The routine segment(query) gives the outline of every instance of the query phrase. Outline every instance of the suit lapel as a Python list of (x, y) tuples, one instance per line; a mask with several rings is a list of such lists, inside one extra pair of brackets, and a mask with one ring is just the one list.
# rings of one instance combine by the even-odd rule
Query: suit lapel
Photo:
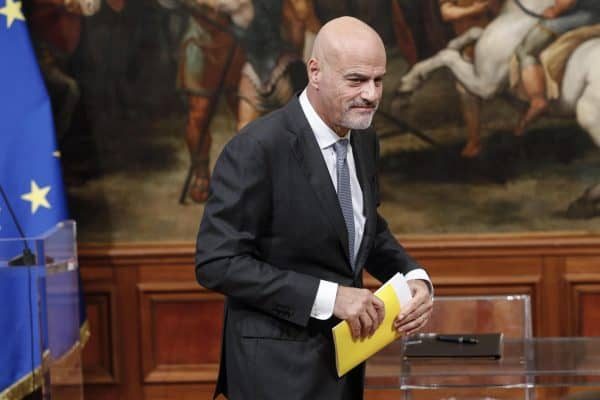
[(301, 166), (317, 198), (323, 212), (340, 239), (340, 243), (349, 264), (349, 247), (347, 230), (336, 192), (320, 149), (308, 122), (302, 110), (296, 95), (286, 107), (286, 110), (291, 118), (292, 125), (291, 130), (293, 134), (290, 139), (294, 154)]
[[(357, 176), (360, 184), (363, 195), (363, 210), (366, 220), (363, 234), (356, 260), (356, 265), (361, 267), (366, 259), (366, 249), (368, 246), (368, 241), (372, 234), (372, 224), (375, 220), (372, 187), (369, 179), (370, 175), (367, 169), (366, 157), (369, 157), (365, 153), (366, 147), (363, 143), (366, 134), (362, 132), (353, 132), (351, 136), (352, 149), (355, 162)], [(361, 268), (356, 268), (355, 274), (359, 272)]]

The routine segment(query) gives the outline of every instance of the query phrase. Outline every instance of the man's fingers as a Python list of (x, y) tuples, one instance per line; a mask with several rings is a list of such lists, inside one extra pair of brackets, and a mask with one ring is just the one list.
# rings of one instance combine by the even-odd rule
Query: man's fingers
[(394, 326), (397, 331), (401, 333), (403, 332), (408, 334), (412, 334), (426, 326), (433, 309), (429, 308), (420, 314), (412, 314), (411, 318), (407, 318), (401, 321), (395, 320)]
[(424, 321), (424, 320), (423, 316), (420, 317), (405, 323), (398, 327), (398, 332), (403, 332), (409, 335), (415, 331), (422, 324), (419, 322)]
[(410, 312), (406, 314), (403, 315), (403, 318), (397, 318), (396, 322), (397, 326), (403, 326), (409, 323), (410, 323), (421, 316), (427, 313), (428, 311), (427, 307), (425, 305), (421, 305)]
[(413, 304), (411, 300), (407, 306), (406, 308), (400, 310), (400, 312), (397, 318), (397, 321), (401, 321), (405, 320), (408, 316), (412, 315), (413, 312), (415, 307), (414, 302)]
[(367, 289), (338, 286), (334, 307), (333, 314), (337, 317), (348, 322), (353, 338), (364, 338), (372, 336), (383, 321), (385, 316), (385, 304), (371, 292)]
[(361, 338), (365, 338), (369, 336), (371, 332), (373, 326), (373, 322), (371, 318), (368, 313), (362, 313), (359, 318), (361, 325)]
[(427, 321), (425, 320), (423, 320), (420, 325), (415, 328), (415, 329), (408, 332), (409, 335), (420, 332), (427, 324)]
[(433, 303), (430, 296), (428, 292), (421, 290), (414, 290), (414, 296), (409, 302), (405, 310), (401, 310), (398, 320), (401, 322), (404, 321), (409, 321), (415, 318), (415, 315), (420, 315), (425, 312), (432, 307)]
[(377, 312), (374, 306), (370, 305), (366, 310), (371, 320), (372, 324), (371, 323), (371, 328), (369, 331), (369, 336), (372, 336), (380, 324), (379, 317)]
[(406, 332), (411, 329), (415, 329), (414, 321), (419, 318), (422, 323), (417, 326), (424, 325), (427, 321), (432, 310), (433, 303), (429, 297), (422, 297), (420, 298), (413, 298), (406, 310), (403, 310), (394, 322), (394, 327), (400, 332)]
[(415, 297), (413, 297), (408, 303), (406, 307), (406, 308), (401, 309), (399, 316), (398, 314), (397, 322), (401, 322), (409, 320), (414, 319), (414, 315), (418, 308), (421, 302), (420, 302), (419, 298)]
[(427, 323), (428, 319), (428, 315), (424, 314), (410, 323), (403, 327), (403, 331), (408, 335), (410, 335), (416, 333), (424, 327)]
[(432, 308), (432, 302), (428, 301), (417, 304), (409, 313), (408, 313), (405, 319), (407, 320), (411, 320), (430, 311)]
[(378, 325), (380, 325), (383, 321), (385, 317), (385, 303), (380, 299), (375, 296), (374, 295), (373, 300), (374, 298), (373, 305), (376, 311), (378, 318)]
[(358, 318), (350, 318), (345, 321), (347, 321), (349, 325), (351, 330), (352, 336), (354, 339), (358, 339), (360, 337), (361, 329), (361, 323), (360, 323)]

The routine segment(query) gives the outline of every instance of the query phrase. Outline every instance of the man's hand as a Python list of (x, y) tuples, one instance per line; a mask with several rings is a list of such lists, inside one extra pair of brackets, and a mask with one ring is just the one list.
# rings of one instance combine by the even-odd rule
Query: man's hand
[(407, 283), (411, 290), (413, 297), (404, 310), (401, 310), (400, 315), (394, 320), (394, 328), (400, 333), (404, 333), (408, 335), (415, 333), (425, 325), (429, 319), (433, 308), (433, 301), (427, 285), (424, 280), (409, 280)]
[(337, 318), (347, 321), (350, 326), (352, 335), (354, 339), (370, 337), (383, 321), (385, 314), (384, 303), (369, 290), (342, 286), (338, 286), (333, 313)]

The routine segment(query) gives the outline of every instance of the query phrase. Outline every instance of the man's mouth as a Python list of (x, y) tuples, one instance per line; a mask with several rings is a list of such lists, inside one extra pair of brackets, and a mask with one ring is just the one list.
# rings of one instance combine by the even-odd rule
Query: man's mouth
[(377, 108), (377, 104), (369, 102), (357, 102), (355, 103), (351, 103), (350, 106), (351, 109), (366, 110), (374, 110)]
[(351, 109), (355, 109), (363, 111), (374, 111), (375, 109), (375, 107), (373, 106), (352, 106)]

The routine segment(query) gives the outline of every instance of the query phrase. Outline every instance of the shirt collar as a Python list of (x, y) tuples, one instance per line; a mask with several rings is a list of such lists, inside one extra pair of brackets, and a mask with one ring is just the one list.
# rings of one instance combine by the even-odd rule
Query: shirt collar
[[(325, 149), (332, 146), (335, 143), (341, 139), (321, 118), (314, 109), (308, 98), (306, 89), (305, 88), (299, 97), (299, 101), (302, 109), (316, 138), (318, 144), (321, 149)], [(350, 140), (351, 130), (345, 138)]]

